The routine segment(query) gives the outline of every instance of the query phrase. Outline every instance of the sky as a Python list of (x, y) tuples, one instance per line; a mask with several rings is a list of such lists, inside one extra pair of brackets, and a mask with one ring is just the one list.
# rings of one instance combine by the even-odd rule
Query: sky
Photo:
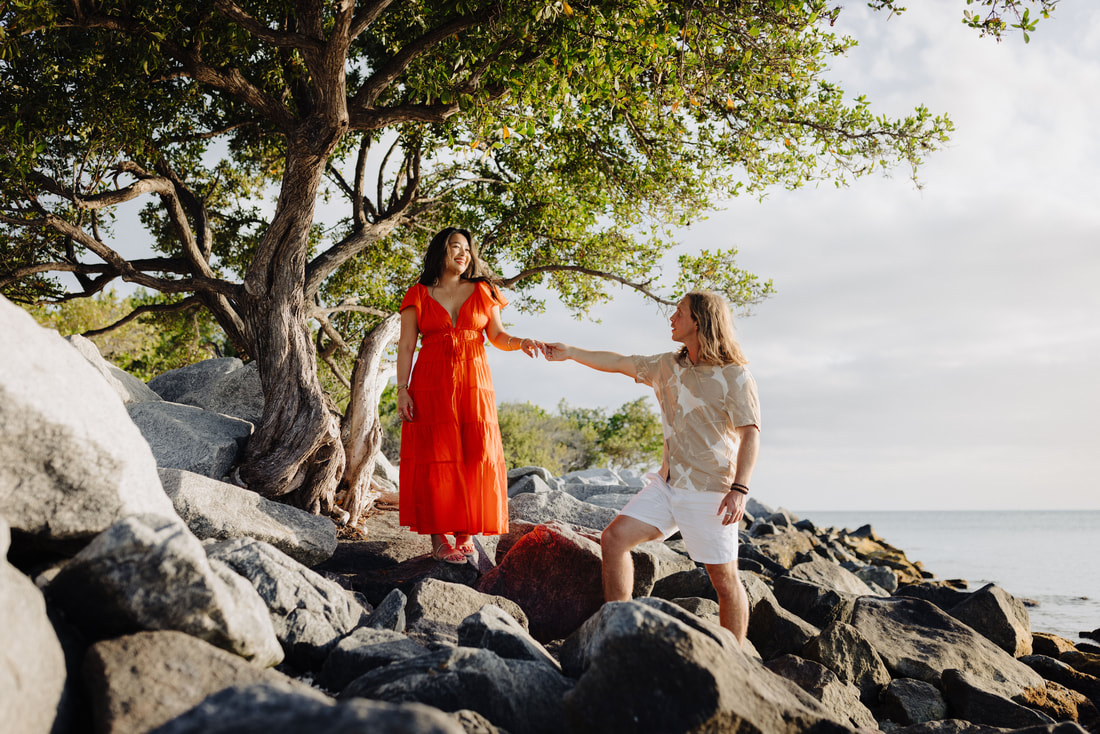
[[(1100, 112), (1100, 7), (1091, 0), (1064, 0), (1025, 45), (1017, 31), (998, 43), (962, 25), (962, 0), (922, 0), (898, 18), (869, 10), (860, 2), (847, 3), (836, 29), (859, 39), (860, 46), (832, 64), (829, 76), (851, 94), (866, 94), (877, 112), (900, 117), (919, 104), (950, 115), (957, 127), (947, 148), (931, 154), (920, 172), (920, 190), (900, 168), (889, 178), (870, 176), (839, 190), (829, 183), (792, 192), (775, 189), (763, 201), (742, 197), (678, 234), (681, 251), (737, 247), (740, 267), (773, 280), (777, 293), (736, 324), (762, 399), (762, 451), (752, 480), (753, 494), (768, 505), (799, 511), (826, 510), (1100, 509), (1100, 209), (1094, 177), (1100, 168), (1100, 154), (1094, 132)], [(672, 349), (666, 311), (624, 290), (592, 314), (600, 323), (577, 321), (555, 309), (535, 318), (507, 308), (503, 314), (512, 334), (626, 353), (650, 354)], [(573, 363), (550, 364), (488, 349), (499, 402), (532, 402), (553, 410), (562, 398), (575, 406), (612, 408), (652, 392), (624, 376), (598, 373)]]

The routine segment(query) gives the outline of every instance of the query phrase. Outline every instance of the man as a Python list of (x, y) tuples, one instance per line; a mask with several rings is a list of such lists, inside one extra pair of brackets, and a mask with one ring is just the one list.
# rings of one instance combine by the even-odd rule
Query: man
[(760, 410), (755, 381), (745, 366), (746, 360), (734, 335), (729, 305), (719, 294), (695, 291), (682, 298), (670, 320), (673, 340), (682, 344), (680, 351), (651, 356), (627, 356), (607, 351), (590, 351), (559, 343), (545, 345), (546, 359), (557, 362), (570, 359), (600, 371), (624, 374), (654, 388), (662, 413), (665, 444), (660, 475), (648, 475), (650, 482), (604, 530), (601, 540), (605, 601), (630, 600), (633, 589), (633, 565), (629, 551), (642, 542), (667, 538), (679, 529), (692, 559), (704, 564), (718, 596), (721, 623), (743, 644), (748, 626), (748, 600), (737, 569), (738, 529), (759, 447)]

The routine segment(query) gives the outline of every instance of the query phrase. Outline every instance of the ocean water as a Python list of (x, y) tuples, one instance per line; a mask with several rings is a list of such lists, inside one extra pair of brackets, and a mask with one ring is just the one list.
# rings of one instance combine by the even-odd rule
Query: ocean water
[(1054, 633), (1075, 642), (1085, 641), (1078, 633), (1100, 629), (1100, 511), (929, 511), (807, 512), (795, 514), (819, 526), (854, 529), (869, 523), (882, 539), (903, 551), (910, 561), (921, 561), (924, 568), (940, 579), (965, 579), (972, 591), (991, 581), (1018, 598), (1037, 603), (1029, 608), (1032, 631)]

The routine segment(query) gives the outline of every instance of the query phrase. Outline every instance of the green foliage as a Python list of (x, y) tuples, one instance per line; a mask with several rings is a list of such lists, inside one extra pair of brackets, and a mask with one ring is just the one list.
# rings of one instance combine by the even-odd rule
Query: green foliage
[(497, 411), (508, 468), (532, 465), (545, 467), (554, 475), (597, 466), (619, 469), (646, 469), (660, 464), (663, 440), (659, 417), (650, 409), (647, 397), (625, 404), (609, 415), (605, 409), (572, 408), (565, 402), (560, 403), (556, 415), (530, 403), (502, 403)]
[(163, 302), (163, 296), (143, 293), (120, 299), (112, 289), (93, 297), (74, 300), (55, 305), (33, 305), (24, 307), (42, 326), (53, 329), (63, 336), (76, 334), (85, 335), (95, 343), (104, 359), (144, 381), (148, 381), (163, 372), (216, 356), (233, 356), (232, 349), (210, 315), (196, 308), (181, 312), (150, 313), (129, 321), (115, 329), (101, 333), (90, 333), (122, 319), (141, 306), (150, 306)]

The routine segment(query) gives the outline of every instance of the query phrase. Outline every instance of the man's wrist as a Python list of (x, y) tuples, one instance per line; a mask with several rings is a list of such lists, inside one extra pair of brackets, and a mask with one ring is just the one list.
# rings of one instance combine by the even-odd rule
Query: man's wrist
[(734, 491), (746, 496), (749, 492), (749, 487), (743, 484), (734, 482), (736, 483), (731, 484), (730, 491)]

